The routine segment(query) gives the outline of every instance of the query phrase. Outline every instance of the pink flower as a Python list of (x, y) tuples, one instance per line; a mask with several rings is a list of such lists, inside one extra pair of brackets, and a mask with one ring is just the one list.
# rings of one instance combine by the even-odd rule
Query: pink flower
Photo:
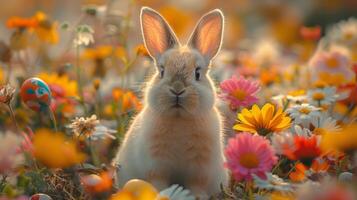
[(242, 76), (241, 75), (239, 79), (235, 76), (232, 76), (232, 78), (224, 81), (220, 84), (220, 89), (221, 87), (222, 92), (219, 96), (225, 100), (229, 102), (231, 108), (234, 110), (238, 109), (240, 106), (245, 107), (251, 106), (252, 105), (258, 101), (258, 97), (257, 99), (256, 94), (258, 92), (260, 88), (258, 83), (254, 81), (251, 81), (246, 79)]
[(271, 146), (269, 141), (263, 137), (258, 135), (253, 135), (247, 132), (238, 133), (234, 138), (232, 138), (228, 141), (228, 145), (225, 150), (225, 154), (227, 159), (225, 166), (227, 168), (231, 171), (234, 177), (237, 181), (248, 180), (252, 180), (252, 174), (256, 175), (261, 178), (265, 179), (265, 173), (271, 170), (273, 166), (277, 161), (274, 150)]
[(331, 85), (342, 85), (346, 83), (352, 83), (355, 79), (355, 74), (352, 67), (351, 58), (349, 51), (342, 48), (335, 47), (327, 51), (317, 51), (314, 55), (309, 62), (309, 66), (312, 72), (312, 79), (315, 81), (322, 81), (327, 83)]

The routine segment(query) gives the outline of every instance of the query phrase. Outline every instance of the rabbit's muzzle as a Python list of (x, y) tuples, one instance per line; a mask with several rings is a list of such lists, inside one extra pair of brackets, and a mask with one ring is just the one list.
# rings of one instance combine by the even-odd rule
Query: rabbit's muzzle
[(182, 107), (182, 101), (184, 97), (185, 91), (186, 91), (184, 83), (183, 83), (180, 81), (174, 81), (170, 89), (169, 90), (171, 94), (172, 96), (173, 94), (173, 103), (174, 103), (173, 107)]

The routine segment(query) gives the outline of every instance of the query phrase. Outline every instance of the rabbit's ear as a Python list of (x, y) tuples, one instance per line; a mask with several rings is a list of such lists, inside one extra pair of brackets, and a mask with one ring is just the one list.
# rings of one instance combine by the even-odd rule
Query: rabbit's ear
[(140, 15), (142, 33), (144, 42), (147, 49), (151, 57), (157, 60), (163, 52), (169, 49), (174, 47), (175, 45), (179, 45), (178, 39), (166, 21), (159, 13), (152, 9), (148, 7), (143, 7), (141, 10), (141, 17)]
[(202, 17), (197, 24), (188, 42), (188, 46), (197, 49), (208, 61), (215, 57), (221, 47), (223, 34), (224, 24), (224, 18), (223, 14), (218, 8), (209, 12)]

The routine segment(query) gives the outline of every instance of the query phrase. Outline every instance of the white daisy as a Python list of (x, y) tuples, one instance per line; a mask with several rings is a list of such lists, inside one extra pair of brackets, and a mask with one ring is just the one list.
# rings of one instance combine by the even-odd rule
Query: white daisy
[(102, 139), (106, 138), (115, 139), (116, 137), (114, 136), (117, 131), (106, 127), (106, 126), (101, 125), (97, 125), (94, 132), (90, 137), (94, 140)]
[(335, 87), (327, 87), (323, 88), (319, 88), (310, 90), (307, 92), (307, 98), (309, 103), (315, 106), (330, 105), (337, 101), (337, 100), (341, 100), (347, 97), (348, 96), (348, 92), (347, 94), (344, 93), (338, 94)]
[(78, 25), (76, 32), (76, 36), (73, 41), (73, 43), (75, 47), (82, 46), (87, 46), (90, 44), (94, 43), (94, 36), (93, 38), (94, 30), (88, 25), (80, 25), (79, 27)]
[(313, 118), (311, 122), (314, 127), (316, 128), (320, 128), (331, 131), (337, 131), (341, 129), (341, 128), (338, 124), (337, 126), (337, 121), (331, 117), (326, 114), (323, 114), (319, 116)]
[[(171, 200), (195, 200), (195, 197), (192, 195), (191, 195), (189, 190), (183, 188), (183, 187), (176, 184), (174, 184), (168, 188), (163, 190), (159, 193), (159, 197), (166, 197)], [(159, 199), (161, 198), (157, 198), (155, 199)]]
[(330, 41), (335, 42), (344, 43), (342, 44), (350, 45), (356, 42), (357, 42), (357, 19), (355, 18), (350, 18), (347, 20), (341, 21), (330, 28), (327, 33), (327, 37)]
[(291, 185), (287, 182), (286, 182), (282, 179), (276, 175), (274, 175), (271, 173), (266, 173), (266, 180), (262, 179), (259, 177), (255, 175), (253, 175), (255, 186), (260, 189), (263, 189), (271, 191), (288, 192), (293, 192), (293, 189)]
[(313, 117), (318, 117), (320, 114), (319, 110), (321, 109), (308, 104), (302, 104), (300, 105), (295, 105), (287, 109), (287, 113), (289, 113), (290, 117), (294, 119), (294, 123), (296, 124), (300, 124), (304, 127), (308, 128)]
[(310, 137), (312, 135), (311, 131), (307, 128), (302, 128), (301, 126), (297, 125), (296, 124), (293, 128), (293, 133), (294, 133), (299, 136), (308, 137)]

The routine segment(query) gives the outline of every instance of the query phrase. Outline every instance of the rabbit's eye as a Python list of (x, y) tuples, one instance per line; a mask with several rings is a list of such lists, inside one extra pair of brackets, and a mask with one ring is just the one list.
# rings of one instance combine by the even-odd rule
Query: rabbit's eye
[(160, 78), (163, 78), (164, 74), (164, 67), (162, 66), (160, 66)]
[(201, 74), (200, 73), (200, 67), (197, 67), (195, 70), (195, 77), (196, 81), (199, 81), (200, 79)]

